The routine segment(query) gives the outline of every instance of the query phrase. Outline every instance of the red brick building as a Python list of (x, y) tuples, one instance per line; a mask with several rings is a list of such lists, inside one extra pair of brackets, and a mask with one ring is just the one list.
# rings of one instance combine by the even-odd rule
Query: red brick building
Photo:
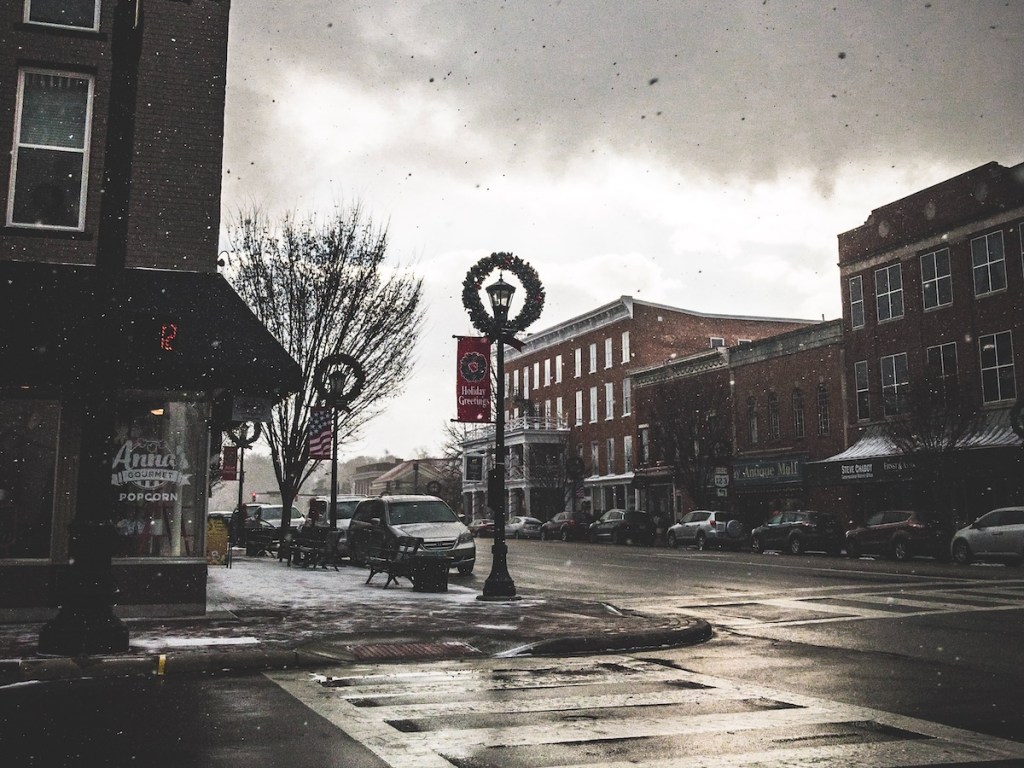
[[(0, 7), (0, 142), (11, 148), (0, 159), (4, 224), (0, 237), (0, 462), (0, 620), (50, 616), (63, 601), (69, 551), (69, 525), (87, 515), (112, 525), (116, 533), (113, 572), (121, 615), (204, 612), (206, 576), (205, 538), (208, 474), (224, 425), (259, 417), (276, 397), (297, 384), (300, 371), (217, 272), (222, 142), (229, 2), (146, 2), (139, 16), (136, 3), (77, 0), (63, 3), (9, 2)], [(89, 410), (100, 390), (113, 398), (116, 423), (104, 480), (94, 498), (80, 498)]]
[[(636, 450), (637, 424), (632, 395), (632, 372), (654, 363), (774, 335), (809, 325), (810, 321), (708, 314), (636, 300), (626, 296), (592, 311), (526, 337), (522, 351), (507, 349), (505, 358), (507, 482), (510, 515), (527, 514), (546, 519), (574, 502), (597, 513), (613, 508), (637, 508), (637, 495), (633, 480)], [(485, 489), (482, 475), (472, 471), (465, 473), (466, 510), (483, 517)], [(487, 457), (487, 447), (493, 443), (493, 425), (475, 430), (463, 446), (467, 456)], [(576, 498), (565, 499), (566, 457), (582, 459), (582, 473)]]
[(839, 235), (839, 259), (846, 344), (843, 384), (847, 389), (851, 447), (820, 466), (822, 482), (836, 489), (855, 519), (882, 507), (924, 506), (949, 515), (956, 521), (970, 520), (996, 505), (1024, 502), (1024, 452), (1010, 420), (1021, 401), (1024, 342), (1024, 251), (1020, 229), (1024, 221), (1024, 164), (1008, 167), (992, 162), (872, 211), (863, 225)]
[(635, 480), (644, 509), (671, 521), (696, 508), (728, 509), (742, 513), (749, 527), (758, 524), (773, 510), (814, 508), (829, 503), (807, 480), (807, 463), (830, 456), (846, 446), (845, 407), (842, 385), (842, 323), (836, 319), (750, 342), (665, 362), (634, 373), (640, 450)]

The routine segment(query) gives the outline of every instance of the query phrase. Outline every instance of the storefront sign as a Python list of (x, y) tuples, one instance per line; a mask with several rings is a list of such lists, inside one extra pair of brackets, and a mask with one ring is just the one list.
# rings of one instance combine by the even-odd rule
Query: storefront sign
[(229, 539), (227, 523), (222, 518), (212, 518), (207, 520), (206, 543), (206, 557), (208, 565), (229, 565), (228, 555)]
[(864, 481), (897, 479), (912, 470), (911, 463), (905, 459), (891, 457), (838, 463), (839, 481)]
[(733, 479), (737, 488), (747, 488), (755, 486), (769, 486), (801, 483), (803, 479), (804, 456), (790, 456), (748, 460), (737, 460), (733, 462)]
[(190, 484), (191, 475), (184, 472), (188, 467), (188, 462), (182, 450), (174, 448), (164, 441), (156, 440), (126, 440), (116, 454), (112, 462), (111, 484), (120, 488), (118, 502), (172, 502), (178, 499), (178, 487)]

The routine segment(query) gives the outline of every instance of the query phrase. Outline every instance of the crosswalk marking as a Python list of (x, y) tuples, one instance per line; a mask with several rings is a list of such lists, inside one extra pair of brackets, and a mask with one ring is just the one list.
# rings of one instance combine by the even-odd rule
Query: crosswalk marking
[(767, 626), (782, 627), (878, 619), (906, 618), (916, 616), (963, 613), (1024, 610), (1024, 582), (1004, 582), (984, 586), (956, 581), (933, 585), (891, 585), (871, 588), (843, 586), (831, 588), (787, 590), (787, 597), (779, 597), (777, 593), (758, 592), (705, 596), (696, 600), (691, 596), (644, 598), (618, 601), (618, 606), (642, 612), (713, 619), (715, 626), (732, 629), (748, 629)]
[(888, 713), (691, 672), (657, 660), (622, 655), (560, 659), (477, 659), (408, 665), (360, 664), (324, 677), (297, 671), (267, 672), (266, 676), (396, 768), (534, 768), (602, 768), (692, 766), (762, 766), (766, 768), (844, 764), (869, 768), (1024, 759), (1024, 745)]

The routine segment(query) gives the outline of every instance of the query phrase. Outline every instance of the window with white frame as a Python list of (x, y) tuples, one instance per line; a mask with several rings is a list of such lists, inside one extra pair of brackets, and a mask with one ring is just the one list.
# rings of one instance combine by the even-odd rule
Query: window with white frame
[(877, 315), (879, 322), (902, 317), (904, 313), (901, 265), (895, 264), (875, 271)]
[(857, 420), (866, 420), (870, 418), (870, 390), (868, 361), (855, 361), (854, 368), (854, 374), (856, 393)]
[(597, 344), (592, 342), (589, 346), (589, 372), (593, 373), (597, 371)]
[(805, 424), (804, 401), (802, 390), (798, 388), (793, 391), (791, 398), (793, 417), (794, 435), (799, 438), (805, 437)]
[(555, 409), (556, 417), (560, 423), (564, 416), (564, 412), (563, 397), (557, 396), (555, 402)]
[(591, 441), (591, 474), (596, 475), (600, 473), (599, 452), (599, 445), (597, 441)]
[(594, 386), (590, 388), (590, 405), (589, 410), (590, 414), (590, 423), (596, 423), (598, 420), (598, 388)]
[(1005, 331), (997, 333), (979, 336), (979, 342), (983, 397), (985, 403), (1014, 399), (1016, 395), (1015, 376), (1011, 331)]
[(817, 396), (818, 428), (818, 434), (821, 436), (827, 436), (830, 432), (830, 410), (827, 386), (822, 382), (818, 387)]
[(863, 292), (863, 283), (862, 276), (856, 276), (849, 279), (849, 291), (851, 322), (852, 329), (856, 329), (864, 327), (865, 323), (865, 308)]
[(958, 370), (956, 342), (950, 342), (939, 345), (931, 346), (926, 349), (926, 358), (928, 369), (930, 389), (932, 394), (941, 396), (944, 402), (951, 398), (955, 397), (958, 392)]
[(579, 390), (575, 392), (575, 425), (583, 425), (583, 415), (584, 411), (583, 406), (583, 392)]
[(605, 368), (607, 369), (612, 367), (613, 363), (613, 349), (612, 338), (606, 338), (604, 344)]
[(538, 389), (541, 387), (540, 368), (540, 362), (538, 361), (533, 363), (533, 376), (532, 380), (534, 389)]
[(631, 414), (631, 378), (626, 378), (622, 380), (621, 390), (622, 388), (622, 415), (627, 416)]
[(615, 405), (614, 400), (614, 383), (609, 382), (604, 384), (605, 392), (605, 420), (611, 420), (615, 418), (614, 409)]
[(908, 360), (906, 352), (882, 357), (880, 361), (881, 390), (883, 405), (883, 415), (888, 416), (896, 415), (905, 412), (907, 389), (909, 385)]
[(757, 444), (759, 439), (758, 430), (758, 416), (756, 402), (754, 398), (749, 398), (747, 402), (747, 416), (748, 440), (751, 445)]
[(530, 394), (530, 390), (529, 367), (525, 367), (522, 369), (523, 375), (523, 390), (522, 395), (523, 399), (527, 399)]
[(924, 309), (928, 310), (952, 304), (952, 284), (949, 248), (944, 249), (921, 255), (922, 292)]
[(547, 422), (550, 422), (552, 417), (552, 402), (549, 398), (544, 401), (544, 408), (545, 418)]
[(563, 382), (563, 376), (562, 372), (563, 366), (563, 356), (559, 354), (555, 356), (555, 361), (554, 380), (556, 384)]
[(631, 435), (627, 435), (623, 437), (623, 450), (624, 470), (626, 473), (633, 471), (634, 467), (633, 462), (633, 439)]
[(615, 474), (615, 438), (607, 438), (606, 443), (606, 474), (611, 475)]
[(979, 296), (1006, 289), (1007, 283), (1002, 231), (971, 239), (971, 248), (975, 291), (975, 295)]
[(582, 349), (577, 347), (574, 351), (574, 376), (577, 378), (581, 377), (582, 373)]
[(89, 142), (94, 81), (92, 77), (79, 74), (31, 69), (19, 71), (17, 108), (7, 216), (8, 225), (73, 230), (84, 230)]
[(631, 362), (630, 339), (630, 333), (628, 330), (621, 333), (621, 363), (626, 364)]
[(99, 0), (26, 0), (24, 20), (27, 23), (41, 24), (90, 30), (99, 30)]
[(550, 386), (552, 381), (551, 360), (549, 357), (544, 360), (544, 386)]
[(725, 347), (725, 340), (723, 337), (712, 336), (710, 339), (710, 348), (718, 348)]
[(646, 465), (650, 462), (651, 458), (650, 453), (650, 429), (649, 425), (640, 425), (638, 429), (639, 439), (639, 460), (641, 464)]
[(515, 369), (512, 373), (512, 391), (517, 394), (519, 393), (519, 369)]

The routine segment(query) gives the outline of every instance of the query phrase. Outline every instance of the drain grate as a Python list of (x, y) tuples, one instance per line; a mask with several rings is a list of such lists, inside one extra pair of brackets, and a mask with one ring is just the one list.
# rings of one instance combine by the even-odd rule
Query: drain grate
[(470, 655), (477, 655), (481, 652), (474, 647), (464, 642), (444, 642), (440, 643), (388, 643), (356, 645), (348, 648), (356, 660), (367, 661), (393, 659), (420, 659), (455, 658)]

